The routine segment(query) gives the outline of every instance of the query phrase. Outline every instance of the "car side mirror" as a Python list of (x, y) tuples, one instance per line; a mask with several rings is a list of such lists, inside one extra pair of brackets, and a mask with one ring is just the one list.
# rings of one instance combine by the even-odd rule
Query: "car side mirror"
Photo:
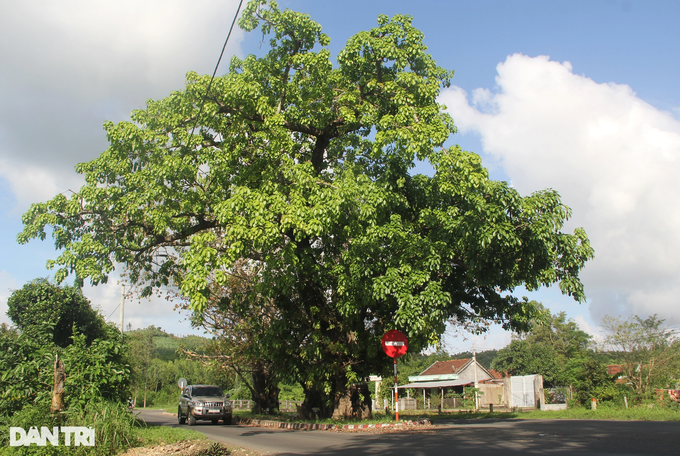
[(226, 398), (230, 398), (230, 394), (228, 393), (226, 393), (225, 396)]

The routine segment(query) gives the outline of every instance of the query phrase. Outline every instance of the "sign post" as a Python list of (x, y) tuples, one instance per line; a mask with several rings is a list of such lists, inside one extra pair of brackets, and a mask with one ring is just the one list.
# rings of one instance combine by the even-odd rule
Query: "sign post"
[(408, 341), (405, 335), (401, 332), (397, 330), (390, 330), (383, 335), (382, 342), (382, 347), (387, 356), (394, 358), (394, 393), (395, 407), (396, 421), (399, 422), (398, 392), (397, 363), (397, 359), (405, 354), (408, 348)]

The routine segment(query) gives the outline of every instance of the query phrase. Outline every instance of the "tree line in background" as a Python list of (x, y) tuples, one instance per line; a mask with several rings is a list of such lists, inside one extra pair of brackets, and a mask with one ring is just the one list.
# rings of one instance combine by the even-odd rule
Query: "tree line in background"
[(540, 305), (541, 317), (535, 320), (529, 332), (515, 335), (510, 345), (499, 351), (490, 367), (511, 375), (542, 374), (546, 387), (559, 386), (568, 387), (574, 391), (574, 400), (584, 405), (594, 398), (600, 401), (621, 401), (624, 396), (634, 401), (642, 401), (653, 398), (655, 389), (676, 389), (680, 380), (680, 342), (676, 331), (665, 325), (663, 320), (654, 315), (644, 319), (638, 316), (626, 318), (606, 316), (601, 325), (603, 332), (602, 340), (596, 340), (578, 327), (577, 323), (567, 318), (564, 311), (554, 315)]

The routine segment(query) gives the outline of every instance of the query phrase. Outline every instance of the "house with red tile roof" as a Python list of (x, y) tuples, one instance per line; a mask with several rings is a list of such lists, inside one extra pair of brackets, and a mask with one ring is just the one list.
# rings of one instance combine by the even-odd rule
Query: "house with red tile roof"
[[(412, 389), (421, 390), (424, 398), (431, 393), (439, 394), (451, 390), (462, 393), (464, 387), (475, 385), (475, 369), (477, 376), (477, 383), (482, 392), (488, 392), (483, 399), (480, 398), (480, 405), (487, 405), (491, 403), (499, 404), (498, 396), (503, 396), (503, 377), (500, 372), (487, 369), (475, 360), (470, 358), (435, 362), (417, 376), (409, 377), (409, 384), (399, 386), (400, 389)], [(443, 408), (444, 400), (442, 394), (440, 401)]]
[(478, 384), (489, 383), (502, 383), (502, 375), (497, 371), (491, 371), (472, 359), (469, 358), (444, 361), (436, 361), (417, 376), (413, 376), (409, 377), (409, 383), (405, 385), (399, 386), (399, 388), (411, 388), (428, 389), (433, 388), (442, 389), (454, 389), (462, 392), (463, 387), (468, 386), (474, 386), (475, 380), (475, 368), (477, 372), (477, 380)]
[[(607, 365), (607, 371), (608, 375), (613, 376), (617, 376), (616, 383), (619, 384), (626, 383), (627, 381), (626, 373), (623, 370), (627, 368), (627, 364), (614, 364), (610, 365)], [(635, 372), (639, 372), (641, 366), (637, 365), (635, 368)]]
[(471, 380), (474, 384), (475, 376), (475, 369), (477, 372), (477, 378), (478, 382), (484, 382), (496, 379), (501, 379), (502, 375), (497, 371), (491, 371), (469, 357), (468, 359), (459, 359), (444, 361), (437, 361), (431, 365), (419, 375), (422, 376), (448, 374), (457, 374), (459, 380)]

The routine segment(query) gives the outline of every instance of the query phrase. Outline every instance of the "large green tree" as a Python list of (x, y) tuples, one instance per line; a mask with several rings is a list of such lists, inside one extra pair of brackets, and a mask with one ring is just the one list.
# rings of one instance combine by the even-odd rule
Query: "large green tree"
[(539, 303), (535, 303), (536, 308), (541, 312), (533, 323), (530, 331), (516, 335), (510, 345), (499, 351), (491, 366), (493, 368), (511, 375), (524, 375), (541, 374), (548, 385), (553, 386), (568, 386), (579, 382), (584, 373), (583, 368), (584, 363), (589, 359), (591, 353), (588, 349), (591, 342), (591, 336), (580, 329), (577, 323), (567, 317), (565, 311), (553, 315)]
[[(447, 86), (453, 73), (440, 68), (426, 50), (421, 32), (412, 26), (410, 16), (378, 17), (378, 27), (353, 36), (332, 64), (328, 36), (307, 15), (278, 9), (276, 3), (254, 0), (245, 9), (239, 24), (246, 30), (260, 29), (271, 36), (269, 51), (262, 57), (233, 58), (228, 74), (215, 79), (189, 72), (186, 88), (133, 113), (131, 122), (105, 123), (110, 147), (96, 160), (76, 166), (87, 182), (78, 192), (33, 205), (24, 216), (19, 242), (45, 238), (48, 225), (60, 254), (49, 266), (56, 267), (58, 280), (74, 273), (76, 281), (104, 282), (117, 263), (125, 265), (130, 279), (149, 293), (156, 287), (176, 284), (199, 312), (205, 308), (213, 284), (226, 287), (233, 264), (248, 260), (258, 279), (249, 292), (253, 302), (273, 303), (277, 317), (261, 338), (269, 357), (305, 388), (305, 407), (363, 412), (368, 398), (348, 394), (351, 385), (371, 373), (388, 373), (389, 361), (380, 350), (380, 339), (385, 330), (399, 328), (407, 334), (413, 351), (438, 342), (448, 320), (494, 319), (513, 329), (526, 328), (534, 307), (510, 294), (520, 284), (530, 290), (555, 283), (580, 302), (585, 297), (578, 273), (593, 252), (582, 228), (571, 234), (560, 231), (570, 212), (553, 189), (522, 196), (505, 182), (491, 181), (478, 156), (457, 147), (441, 148), (456, 127), (436, 99), (442, 87)], [(428, 161), (434, 168), (434, 177), (409, 174), (416, 159)]]

